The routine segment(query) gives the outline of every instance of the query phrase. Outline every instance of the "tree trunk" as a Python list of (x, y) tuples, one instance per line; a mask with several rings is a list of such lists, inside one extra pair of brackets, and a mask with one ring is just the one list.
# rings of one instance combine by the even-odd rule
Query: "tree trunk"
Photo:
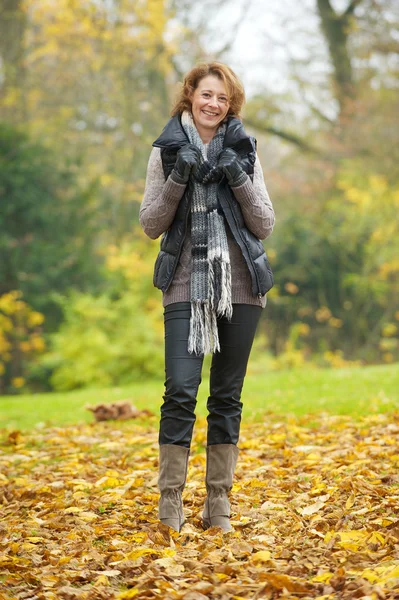
[(333, 90), (340, 107), (340, 117), (346, 116), (350, 110), (356, 94), (352, 66), (348, 46), (348, 39), (353, 13), (356, 7), (363, 0), (351, 0), (347, 8), (343, 13), (339, 14), (332, 7), (329, 0), (317, 0), (317, 5), (318, 11), (321, 21), (321, 28), (326, 40), (333, 69)]

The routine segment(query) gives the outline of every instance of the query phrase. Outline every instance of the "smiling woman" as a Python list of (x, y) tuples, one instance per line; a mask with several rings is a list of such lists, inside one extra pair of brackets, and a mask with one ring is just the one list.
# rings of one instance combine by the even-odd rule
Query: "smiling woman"
[(198, 86), (193, 93), (191, 97), (192, 103), (192, 114), (195, 125), (201, 138), (204, 143), (208, 143), (213, 137), (219, 125), (225, 118), (229, 109), (228, 94), (224, 82), (213, 75), (209, 75), (200, 81)]
[[(215, 92), (228, 103), (228, 108), (226, 113), (228, 116), (240, 118), (240, 113), (245, 101), (245, 94), (243, 86), (241, 82), (232, 70), (227, 66), (221, 63), (205, 63), (195, 67), (186, 75), (178, 98), (171, 112), (172, 116), (180, 115), (185, 111), (192, 111), (192, 106), (194, 97), (202, 92)], [(207, 91), (207, 80), (211, 82)]]
[(188, 461), (195, 417), (195, 409), (204, 355), (212, 353), (208, 418), (206, 485), (208, 493), (203, 513), (203, 527), (220, 526), (225, 531), (231, 531), (229, 495), (238, 454), (238, 443), (242, 410), (241, 393), (249, 356), (262, 308), (266, 305), (266, 294), (274, 283), (264, 248), (260, 240), (271, 235), (274, 223), (274, 211), (265, 186), (262, 170), (256, 152), (256, 140), (247, 134), (240, 119), (240, 113), (245, 97), (241, 82), (229, 67), (218, 62), (196, 66), (186, 76), (170, 119), (155, 143), (149, 160), (144, 198), (140, 211), (140, 221), (145, 232), (154, 239), (162, 234), (161, 247), (154, 269), (154, 285), (163, 291), (165, 331), (165, 395), (161, 409), (159, 483), (160, 492), (159, 515), (162, 522), (179, 531), (184, 521), (181, 493), (185, 485)]

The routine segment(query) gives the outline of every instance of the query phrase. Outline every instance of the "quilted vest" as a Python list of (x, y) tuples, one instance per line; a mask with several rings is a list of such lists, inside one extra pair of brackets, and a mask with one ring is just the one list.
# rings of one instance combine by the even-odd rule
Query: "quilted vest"
[[(272, 271), (262, 242), (246, 227), (240, 206), (225, 178), (218, 185), (217, 195), (220, 207), (231, 231), (234, 239), (240, 248), (251, 275), (252, 285), (252, 294), (260, 298), (270, 290), (274, 283)], [(184, 240), (187, 230), (190, 210), (192, 187), (190, 180), (177, 209), (174, 220), (169, 229), (162, 235), (160, 249), (154, 268), (154, 286), (165, 292), (172, 282), (178, 263)], [(189, 143), (188, 139), (181, 124), (180, 116), (176, 115), (169, 120), (161, 134), (152, 146), (161, 148), (161, 156), (164, 174), (166, 180), (174, 168), (179, 149)], [(228, 120), (223, 146), (232, 148), (238, 153), (242, 167), (252, 180), (256, 156), (256, 140), (246, 134), (241, 121), (234, 117)]]

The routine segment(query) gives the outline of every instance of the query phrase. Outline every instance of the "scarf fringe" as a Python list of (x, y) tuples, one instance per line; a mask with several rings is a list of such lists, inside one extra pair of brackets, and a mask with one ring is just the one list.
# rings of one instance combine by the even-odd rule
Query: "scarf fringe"
[(217, 314), (226, 316), (228, 320), (231, 320), (233, 311), (231, 300), (231, 263), (222, 263), (221, 276), (221, 295), (220, 300), (217, 307)]
[(209, 262), (208, 278), (209, 294), (209, 300), (211, 309), (216, 312), (217, 316), (226, 316), (230, 321), (232, 317), (233, 309), (231, 301), (231, 264), (225, 261), (221, 258), (217, 258)]
[(191, 309), (190, 330), (188, 344), (188, 352), (198, 355), (213, 353), (220, 351), (216, 314), (211, 308), (208, 302), (197, 301), (191, 301)]
[[(210, 263), (208, 272), (209, 278), (210, 301), (204, 302), (199, 300), (191, 302), (191, 307), (190, 330), (188, 344), (188, 352), (198, 355), (219, 352), (220, 347), (217, 324), (217, 316), (225, 316), (229, 321), (232, 317), (233, 309), (231, 301), (231, 264), (217, 260)], [(217, 264), (219, 277), (215, 277), (215, 264)], [(216, 291), (216, 286), (220, 283), (220, 290)], [(219, 300), (216, 307), (215, 300), (218, 296)]]

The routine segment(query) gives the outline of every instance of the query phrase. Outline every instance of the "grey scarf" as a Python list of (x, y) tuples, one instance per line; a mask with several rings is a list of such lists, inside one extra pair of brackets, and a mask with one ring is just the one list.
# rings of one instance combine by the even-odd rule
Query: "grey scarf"
[(199, 355), (220, 351), (217, 323), (217, 316), (225, 316), (230, 320), (232, 315), (231, 290), (231, 266), (223, 214), (218, 213), (217, 182), (220, 177), (217, 167), (217, 159), (222, 150), (226, 126), (222, 124), (209, 144), (207, 152), (195, 126), (191, 113), (185, 111), (182, 115), (182, 125), (190, 142), (201, 150), (203, 160), (193, 174), (193, 188), (191, 208), (192, 268), (191, 281), (191, 313), (188, 351)]

